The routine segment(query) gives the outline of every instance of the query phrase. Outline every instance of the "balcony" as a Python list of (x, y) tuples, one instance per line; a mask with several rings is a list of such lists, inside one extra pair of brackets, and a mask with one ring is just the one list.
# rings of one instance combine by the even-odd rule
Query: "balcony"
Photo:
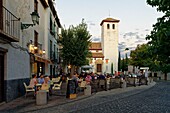
[(20, 19), (18, 18), (14, 15), (7, 9), (3, 6), (1, 7), (0, 8), (0, 36), (1, 40), (3, 40), (9, 42), (19, 42), (20, 32)]

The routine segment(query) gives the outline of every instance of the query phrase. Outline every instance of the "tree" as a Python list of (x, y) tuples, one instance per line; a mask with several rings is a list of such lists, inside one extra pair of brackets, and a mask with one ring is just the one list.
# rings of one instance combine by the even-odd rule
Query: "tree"
[(151, 56), (149, 52), (149, 48), (148, 44), (141, 44), (143, 45), (138, 45), (136, 49), (132, 51), (131, 50), (130, 58), (131, 56), (130, 63), (131, 65), (136, 66), (143, 67), (147, 67), (151, 65), (152, 63), (152, 61)]
[(122, 70), (127, 71), (128, 71), (128, 63), (129, 65), (128, 61), (129, 63), (128, 57), (126, 52), (127, 50), (128, 52), (129, 48), (125, 48), (124, 52), (126, 53), (125, 55), (124, 64), (124, 69)]
[(125, 62), (123, 57), (121, 65), (122, 71), (123, 73), (125, 70)]
[(118, 71), (121, 71), (121, 57), (120, 52), (119, 50), (118, 62)]
[(127, 53), (126, 53), (125, 66), (125, 71), (128, 71), (128, 60)]
[(153, 57), (156, 62), (158, 62), (159, 66), (160, 66), (160, 70), (165, 73), (165, 79), (166, 77), (168, 72), (170, 72), (170, 49), (167, 48), (170, 48), (170, 15), (170, 0), (147, 0), (147, 3), (153, 7), (156, 7), (158, 12), (161, 12), (165, 14), (161, 17), (157, 19), (157, 23), (153, 25), (153, 31), (152, 29), (151, 34), (146, 37), (147, 40), (151, 40), (149, 41), (151, 53), (153, 54)]
[(113, 63), (111, 63), (111, 73), (113, 76)]
[(83, 19), (82, 22), (78, 25), (75, 28), (73, 25), (66, 29), (63, 28), (62, 31), (61, 36), (62, 34), (62, 38), (57, 41), (62, 45), (61, 56), (62, 56), (64, 65), (71, 65), (71, 74), (72, 76), (75, 70), (75, 67), (78, 67), (83, 65), (88, 64), (88, 59), (86, 58), (91, 56), (91, 54), (89, 50), (88, 50), (91, 42), (90, 38), (91, 36), (89, 32), (88, 30), (87, 32), (87, 24), (86, 24)]
[(151, 59), (150, 60), (150, 55), (148, 49), (148, 44), (143, 44), (141, 45), (137, 45), (136, 49), (132, 51), (131, 50), (130, 59), (131, 57), (130, 64), (132, 65), (141, 67), (145, 67), (149, 66)]

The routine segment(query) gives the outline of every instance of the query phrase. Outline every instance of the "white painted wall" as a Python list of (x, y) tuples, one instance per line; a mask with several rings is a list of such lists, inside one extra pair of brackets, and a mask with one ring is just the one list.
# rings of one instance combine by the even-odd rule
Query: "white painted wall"
[[(13, 47), (8, 44), (0, 44), (0, 48), (1, 47), (8, 50), (8, 51), (5, 55), (5, 80), (21, 79), (25, 78), (29, 78), (30, 76), (30, 58), (28, 53), (27, 52), (20, 49), (13, 48)], [(24, 20), (28, 22), (32, 21), (31, 20), (30, 12), (31, 10), (31, 2), (28, 0), (4, 0), (3, 2), (3, 6), (6, 8), (13, 14), (17, 17), (21, 19), (21, 21)], [(19, 42), (14, 43), (15, 45), (16, 43), (19, 48), (19, 46), (22, 47), (26, 48), (26, 43), (31, 35), (30, 30), (28, 33), (28, 31), (26, 32), (22, 32), (20, 33), (20, 37), (17, 37), (20, 39)]]
[[(50, 30), (50, 15), (51, 11), (49, 7), (45, 9), (44, 8), (41, 3), (40, 0), (38, 0), (38, 11), (40, 18), (39, 17), (39, 22), (38, 26), (36, 23), (36, 26), (30, 27), (28, 29), (20, 30), (20, 39), (18, 43), (15, 43), (22, 47), (28, 49), (28, 47), (27, 46), (30, 41), (30, 40), (34, 41), (34, 29), (37, 33), (38, 31), (38, 43), (42, 44), (42, 50), (43, 48), (46, 52), (45, 56), (44, 57), (48, 59), (50, 58), (50, 53), (49, 49), (50, 45), (50, 41), (48, 40), (52, 40), (53, 44), (54, 45), (52, 46), (53, 48), (55, 43), (56, 47), (56, 51), (58, 47), (56, 39), (59, 38), (57, 34), (55, 40), (53, 37), (50, 33), (49, 28)], [(21, 19), (19, 21), (25, 24), (32, 24), (31, 14), (34, 10), (34, 0), (4, 0), (3, 5), (9, 10), (16, 16)], [(13, 49), (10, 48), (12, 47), (7, 47), (5, 46), (3, 47), (9, 49), (7, 54), (8, 68), (13, 70), (13, 68), (9, 66), (12, 62), (13, 63), (15, 62), (10, 60), (18, 59), (16, 58), (20, 59), (18, 66), (15, 67), (20, 67), (19, 64), (22, 64), (22, 69), (24, 72), (28, 72), (28, 74), (25, 74), (23, 77), (23, 72), (20, 70), (14, 69), (16, 70), (15, 74), (15, 76), (8, 75), (8, 73), (11, 73), (11, 71), (7, 72), (7, 78), (10, 79), (14, 79), (26, 77), (26, 78), (30, 77), (30, 66), (28, 69), (27, 62), (30, 62), (30, 59), (28, 55), (23, 53), (20, 51)], [(49, 75), (50, 73), (50, 64), (46, 63), (45, 64), (45, 74)], [(52, 18), (54, 22), (55, 21), (54, 16)], [(22, 75), (21, 77), (20, 74), (16, 74), (17, 73), (22, 73)], [(23, 66), (22, 62), (26, 62), (25, 63)], [(56, 23), (56, 27), (58, 27), (57, 25)]]
[(8, 51), (5, 55), (5, 80), (11, 80), (16, 79), (29, 78), (30, 76), (30, 59), (29, 54), (25, 51), (23, 51), (19, 49), (15, 49), (9, 45), (7, 44), (3, 44), (5, 45), (0, 44), (0, 48), (1, 47), (8, 50)]

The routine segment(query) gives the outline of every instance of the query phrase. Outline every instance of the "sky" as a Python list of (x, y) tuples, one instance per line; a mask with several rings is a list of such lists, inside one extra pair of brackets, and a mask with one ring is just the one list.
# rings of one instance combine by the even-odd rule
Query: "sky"
[(125, 48), (129, 48), (129, 51), (126, 51), (126, 53), (130, 54), (130, 51), (135, 49), (139, 43), (140, 44), (147, 43), (145, 39), (146, 35), (150, 34), (150, 32), (152, 29), (152, 25), (156, 23), (157, 19), (157, 18), (162, 16), (162, 13), (157, 12), (156, 9), (148, 5), (147, 6), (146, 0), (55, 0), (55, 4), (58, 16), (60, 20), (61, 24), (67, 28), (71, 25), (76, 25), (80, 23), (82, 19), (86, 19), (85, 20), (88, 25), (88, 29), (90, 32), (93, 41), (100, 41), (101, 37), (101, 28), (100, 24), (102, 20), (109, 17), (120, 20), (119, 27), (119, 51), (121, 51), (122, 56), (123, 56), (125, 52)]

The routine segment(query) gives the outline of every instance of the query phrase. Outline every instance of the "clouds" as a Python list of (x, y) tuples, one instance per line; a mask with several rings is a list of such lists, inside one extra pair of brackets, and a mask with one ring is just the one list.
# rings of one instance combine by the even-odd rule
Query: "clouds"
[(127, 34), (126, 32), (123, 36), (125, 39), (126, 37), (127, 36), (135, 36), (139, 33), (137, 32), (129, 32)]
[[(121, 53), (121, 55), (123, 58), (126, 52), (129, 56), (130, 55), (130, 51), (135, 49), (139, 43), (140, 44), (147, 43), (146, 38), (145, 40), (146, 35), (151, 31), (148, 29), (141, 29), (137, 28), (133, 31), (128, 32), (120, 33), (119, 40), (119, 50)], [(125, 51), (125, 48), (129, 48), (129, 51)]]
[[(121, 55), (122, 59), (125, 55), (125, 53), (127, 53), (129, 57), (130, 54), (131, 49), (132, 50), (136, 50), (135, 49), (137, 46), (138, 45), (149, 42), (145, 39), (146, 35), (150, 33), (149, 29), (137, 29), (137, 27), (134, 31), (124, 32), (118, 33), (120, 34), (119, 37), (119, 41), (118, 48), (121, 53)], [(101, 42), (101, 40), (100, 36), (96, 35), (97, 36), (94, 36), (91, 38), (93, 42)], [(125, 51), (126, 48), (129, 48), (129, 51)]]
[(92, 37), (92, 42), (101, 42), (101, 38), (97, 37)]

